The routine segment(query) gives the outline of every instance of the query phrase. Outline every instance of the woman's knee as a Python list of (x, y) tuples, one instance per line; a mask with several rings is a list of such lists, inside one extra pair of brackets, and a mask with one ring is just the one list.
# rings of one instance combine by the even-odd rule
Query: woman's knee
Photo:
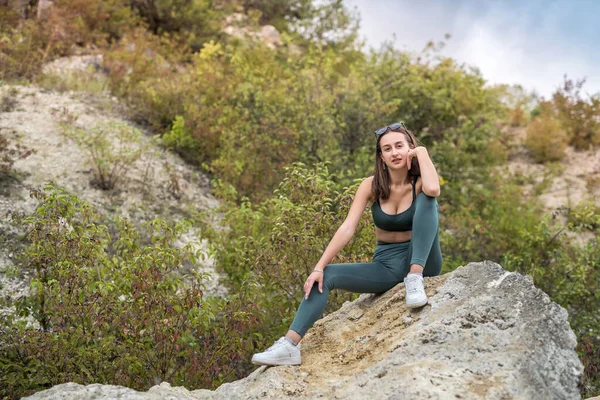
[(323, 287), (329, 290), (333, 289), (335, 285), (335, 281), (342, 267), (338, 264), (328, 264), (324, 270), (323, 277)]
[(433, 208), (437, 209), (437, 198), (426, 195), (423, 191), (417, 195), (416, 202), (416, 206), (421, 208), (425, 207), (429, 208)]

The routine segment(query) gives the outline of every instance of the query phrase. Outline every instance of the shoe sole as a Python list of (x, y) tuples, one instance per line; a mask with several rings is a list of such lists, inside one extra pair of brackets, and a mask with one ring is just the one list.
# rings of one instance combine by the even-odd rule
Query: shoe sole
[(299, 365), (301, 364), (301, 360), (295, 361), (297, 360), (284, 359), (265, 361), (258, 359), (257, 359), (253, 357), (251, 361), (253, 363), (251, 364), (260, 365), (278, 366), (293, 365)]
[(426, 297), (424, 300), (414, 303), (407, 303), (407, 308), (418, 308), (423, 306), (427, 304), (428, 303), (428, 299)]

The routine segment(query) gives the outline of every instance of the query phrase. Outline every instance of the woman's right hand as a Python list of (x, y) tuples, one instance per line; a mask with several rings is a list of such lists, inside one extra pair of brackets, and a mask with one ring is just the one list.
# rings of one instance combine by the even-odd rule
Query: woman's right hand
[(322, 293), (322, 289), (324, 272), (321, 270), (316, 269), (309, 275), (305, 283), (303, 288), (305, 293), (305, 299), (307, 300), (315, 282), (318, 282), (318, 288), (320, 292), (321, 293)]

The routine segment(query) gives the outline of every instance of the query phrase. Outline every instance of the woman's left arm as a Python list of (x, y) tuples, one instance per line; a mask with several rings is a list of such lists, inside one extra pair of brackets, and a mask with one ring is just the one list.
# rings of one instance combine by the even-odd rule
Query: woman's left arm
[(422, 146), (419, 146), (409, 151), (407, 159), (407, 164), (409, 171), (411, 166), (411, 159), (416, 156), (419, 163), (420, 172), (422, 180), (422, 191), (427, 195), (431, 197), (438, 197), (440, 194), (440, 186), (439, 177), (432, 161), (431, 160), (426, 148)]

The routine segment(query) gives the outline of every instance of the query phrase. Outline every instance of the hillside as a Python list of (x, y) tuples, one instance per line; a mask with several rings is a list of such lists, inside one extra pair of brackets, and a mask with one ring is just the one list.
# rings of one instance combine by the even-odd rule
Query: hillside
[[(2, 183), (0, 195), (0, 237), (3, 241), (0, 247), (0, 270), (13, 263), (14, 246), (22, 246), (19, 239), (23, 233), (16, 230), (7, 217), (10, 212), (32, 212), (37, 202), (30, 197), (30, 192), (52, 182), (91, 204), (97, 212), (110, 220), (118, 216), (126, 217), (138, 224), (153, 218), (162, 218), (173, 221), (189, 215), (190, 211), (214, 208), (219, 203), (209, 192), (209, 180), (204, 174), (189, 166), (176, 155), (163, 149), (155, 143), (143, 128), (136, 128), (118, 111), (123, 109), (116, 99), (102, 94), (93, 95), (74, 92), (61, 93), (34, 86), (0, 86), (0, 96), (6, 104), (11, 104), (0, 115), (0, 131), (12, 146), (19, 144), (33, 151), (27, 158), (16, 160), (13, 167), (14, 173)], [(142, 132), (138, 145), (144, 148), (142, 155), (119, 179), (114, 190), (102, 190), (93, 180), (92, 165), (89, 161), (89, 155), (72, 140), (64, 135), (59, 122), (66, 119), (69, 126), (90, 129), (112, 123), (133, 127)], [(1, 290), (3, 296), (18, 297), (27, 292), (26, 281), (28, 271), (24, 271), (23, 280), (9, 280), (0, 272)], [(212, 274), (212, 278), (207, 283), (206, 295), (224, 296), (226, 292), (213, 268), (213, 261), (209, 260), (193, 267)], [(182, 243), (198, 240), (195, 232), (191, 231), (181, 239)]]

